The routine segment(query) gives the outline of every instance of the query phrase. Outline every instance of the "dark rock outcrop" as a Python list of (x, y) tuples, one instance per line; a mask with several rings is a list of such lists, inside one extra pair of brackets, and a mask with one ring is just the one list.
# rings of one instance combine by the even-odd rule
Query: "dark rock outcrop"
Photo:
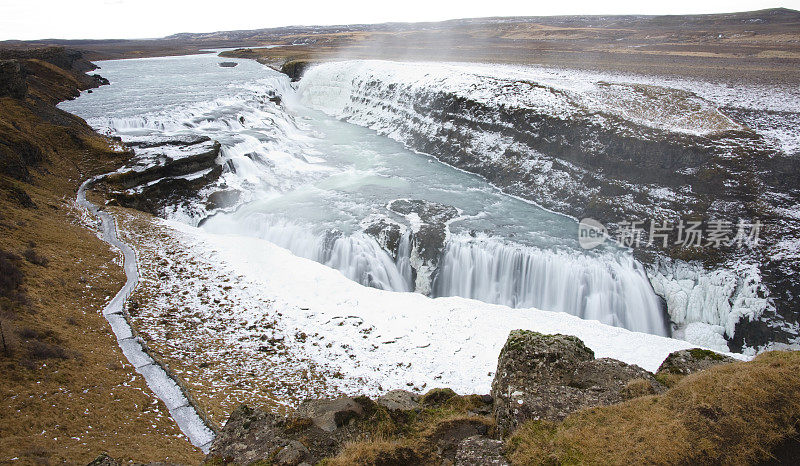
[(381, 246), (397, 261), (402, 237), (404, 233), (404, 229), (400, 224), (381, 219), (365, 227), (364, 232), (376, 239)]
[[(364, 231), (376, 239), (379, 243), (396, 261), (405, 254), (411, 265), (415, 291), (427, 295), (431, 294), (438, 264), (444, 249), (448, 232), (446, 224), (460, 213), (455, 207), (422, 200), (397, 199), (388, 204), (389, 210), (406, 218), (410, 226), (408, 227), (383, 219), (377, 221), (366, 227)], [(404, 245), (408, 245), (407, 250), (402, 250)]]
[(10, 97), (18, 99), (23, 99), (27, 92), (27, 84), (24, 70), (19, 61), (15, 60), (0, 60), (0, 97)]
[(81, 119), (55, 107), (55, 103), (78, 96), (79, 92), (108, 82), (98, 77), (85, 75), (86, 71), (97, 69), (94, 65), (82, 58), (80, 52), (66, 50), (59, 47), (41, 49), (17, 50), (0, 50), (0, 98), (4, 99), (0, 109), (0, 174), (26, 182), (32, 181), (32, 169), (37, 169), (47, 160), (49, 155), (73, 149), (86, 150), (84, 139), (95, 137), (90, 127)]
[(485, 436), (489, 434), (491, 428), (484, 419), (477, 417), (468, 417), (466, 418), (458, 418), (443, 422), (438, 423), (433, 431), (428, 435), (426, 440), (429, 444), (431, 449), (439, 459), (451, 462), (455, 461), (457, 453), (462, 442), (466, 439), (477, 436)]
[(171, 160), (163, 164), (151, 166), (143, 170), (133, 170), (112, 174), (105, 178), (107, 182), (119, 186), (124, 189), (128, 189), (161, 179), (188, 175), (208, 169), (213, 168), (216, 164), (216, 159), (219, 155), (220, 149), (220, 144), (214, 141), (207, 151), (174, 160)]
[(332, 432), (338, 428), (343, 427), (349, 424), (351, 420), (364, 416), (364, 408), (361, 403), (350, 397), (342, 397), (331, 400), (313, 400), (307, 401), (301, 404), (296, 411), (295, 416), (303, 418), (311, 419), (314, 425), (327, 432)]
[(308, 69), (312, 64), (312, 62), (305, 60), (291, 60), (286, 62), (281, 66), (280, 71), (290, 77), (292, 81), (299, 81), (306, 69)]
[(295, 465), (305, 463), (314, 464), (324, 458), (333, 456), (348, 442), (359, 438), (363, 433), (355, 421), (362, 419), (374, 410), (374, 402), (365, 397), (342, 397), (336, 399), (310, 400), (304, 403), (289, 417), (282, 417), (243, 405), (234, 410), (212, 445), (205, 461), (244, 464), (249, 464), (257, 461), (271, 460), (276, 464)]
[(492, 386), (492, 395), (494, 399), (494, 413), (498, 426), (506, 431), (512, 431), (521, 423), (529, 419), (562, 420), (569, 414), (580, 409), (620, 402), (630, 396), (626, 388), (631, 381), (641, 379), (647, 382), (654, 393), (662, 391), (662, 387), (650, 373), (639, 367), (608, 358), (594, 359), (594, 353), (577, 337), (561, 335), (545, 335), (530, 331), (516, 330), (511, 332), (499, 358), (497, 371)]
[[(110, 194), (111, 199), (119, 205), (137, 209), (157, 215), (166, 207), (187, 204), (196, 199), (198, 191), (218, 180), (224, 169), (216, 161), (220, 151), (220, 144), (215, 141), (207, 145), (207, 150), (197, 152), (198, 147), (202, 150), (203, 146), (194, 146), (196, 153), (177, 159), (169, 159), (164, 163), (151, 166), (141, 170), (132, 170), (113, 174), (106, 177), (105, 182), (116, 190)], [(234, 198), (233, 194), (228, 195), (221, 192), (215, 196), (213, 201), (209, 198), (207, 205), (214, 207)]]
[(249, 408), (242, 405), (232, 412), (223, 429), (217, 436), (207, 457), (207, 461), (213, 461), (234, 462), (240, 464), (249, 464), (259, 460), (269, 458), (288, 444), (290, 440), (281, 436), (284, 426), (283, 419), (271, 413)]

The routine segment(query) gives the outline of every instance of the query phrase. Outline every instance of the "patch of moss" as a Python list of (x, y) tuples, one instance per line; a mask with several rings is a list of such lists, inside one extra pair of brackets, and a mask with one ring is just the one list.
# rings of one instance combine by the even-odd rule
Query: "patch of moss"
[(683, 375), (665, 371), (654, 374), (654, 378), (662, 385), (669, 388), (673, 386), (680, 380), (684, 377)]
[(725, 359), (725, 357), (713, 351), (699, 348), (694, 348), (687, 351), (696, 359), (711, 359), (717, 361)]
[(285, 430), (286, 432), (291, 434), (300, 432), (305, 430), (309, 428), (313, 425), (313, 420), (309, 418), (299, 417), (291, 417), (286, 421)]

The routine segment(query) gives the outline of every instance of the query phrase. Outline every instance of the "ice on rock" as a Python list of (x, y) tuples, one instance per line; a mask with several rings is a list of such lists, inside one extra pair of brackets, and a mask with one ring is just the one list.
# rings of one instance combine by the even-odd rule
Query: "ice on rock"
[(721, 270), (707, 271), (700, 266), (678, 261), (664, 261), (648, 273), (655, 292), (665, 298), (671, 321), (679, 325), (695, 323), (703, 323), (723, 328), (725, 336), (733, 336), (736, 323), (743, 318), (752, 320), (758, 318), (770, 305), (766, 296), (766, 289), (762, 283), (757, 266), (753, 265), (740, 264)]

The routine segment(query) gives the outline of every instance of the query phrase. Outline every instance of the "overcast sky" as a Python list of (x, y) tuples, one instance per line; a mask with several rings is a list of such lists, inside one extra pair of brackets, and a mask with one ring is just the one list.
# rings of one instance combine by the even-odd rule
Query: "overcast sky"
[(301, 24), (321, 24), (375, 23), (391, 21), (432, 21), (467, 17), (578, 14), (676, 14), (729, 12), (761, 9), (781, 6), (800, 10), (800, 0), (675, 0), (661, 1), (631, 0), (614, 1), (540, 0), (514, 1), (492, 0), (471, 1), (403, 0), (396, 1), (374, 0), (326, 0), (230, 0), (226, 1), (188, 0), (0, 0), (0, 39), (83, 38), (153, 38), (181, 32), (207, 32), (225, 30), (250, 29)]

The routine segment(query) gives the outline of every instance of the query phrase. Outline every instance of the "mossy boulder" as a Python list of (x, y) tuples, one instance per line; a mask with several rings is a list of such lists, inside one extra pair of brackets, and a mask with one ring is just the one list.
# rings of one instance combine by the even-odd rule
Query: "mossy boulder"
[(506, 432), (512, 431), (521, 423), (530, 419), (562, 420), (569, 414), (580, 409), (623, 401), (628, 394), (624, 389), (632, 379), (644, 379), (654, 393), (664, 390), (651, 373), (637, 366), (608, 358), (594, 359), (594, 353), (581, 340), (573, 336), (559, 335), (544, 335), (533, 331), (516, 330), (511, 332), (501, 352), (495, 377), (492, 386), (495, 419), (499, 427)]
[(734, 358), (711, 351), (699, 348), (692, 348), (694, 349), (682, 350), (670, 353), (660, 366), (657, 372), (658, 375), (668, 375), (686, 376), (709, 368), (716, 365), (737, 362)]
[(434, 388), (429, 391), (424, 395), (422, 397), (420, 401), (425, 406), (437, 406), (441, 405), (457, 395), (452, 389), (448, 388)]

